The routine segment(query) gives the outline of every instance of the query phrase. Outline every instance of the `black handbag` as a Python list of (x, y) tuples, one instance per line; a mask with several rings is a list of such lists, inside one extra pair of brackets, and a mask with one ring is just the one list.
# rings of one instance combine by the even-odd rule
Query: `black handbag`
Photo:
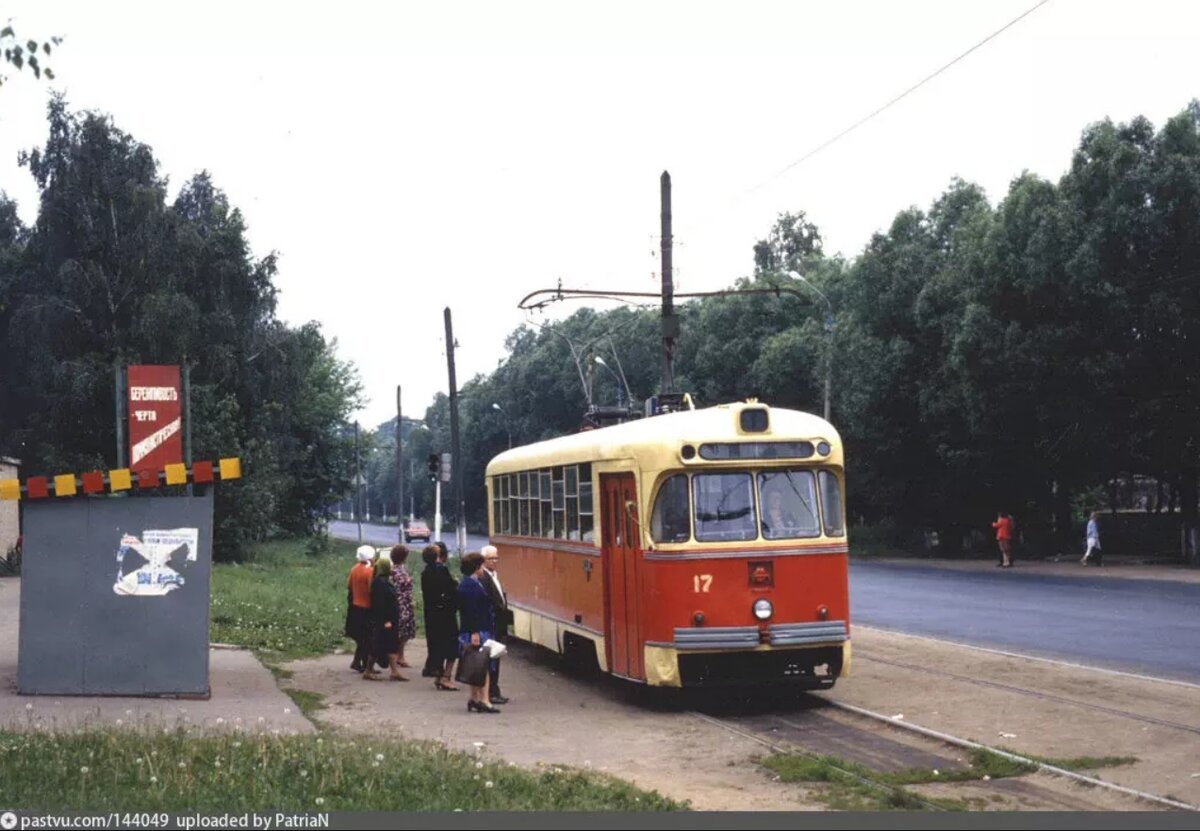
[(489, 659), (487, 653), (478, 646), (468, 645), (459, 661), (455, 677), (458, 682), (472, 686), (481, 686), (488, 682)]

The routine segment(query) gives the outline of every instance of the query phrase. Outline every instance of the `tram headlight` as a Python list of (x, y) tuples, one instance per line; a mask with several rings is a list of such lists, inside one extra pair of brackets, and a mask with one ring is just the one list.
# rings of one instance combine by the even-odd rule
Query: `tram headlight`
[(764, 621), (770, 619), (773, 614), (773, 605), (768, 599), (758, 599), (753, 605), (753, 613), (758, 620)]

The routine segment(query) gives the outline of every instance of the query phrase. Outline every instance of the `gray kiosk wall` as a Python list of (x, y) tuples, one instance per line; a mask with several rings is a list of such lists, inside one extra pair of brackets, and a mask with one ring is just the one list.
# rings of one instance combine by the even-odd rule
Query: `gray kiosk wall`
[(21, 589), (18, 686), (21, 694), (139, 695), (208, 695), (209, 621), (213, 501), (211, 492), (199, 497), (71, 498), (26, 503)]

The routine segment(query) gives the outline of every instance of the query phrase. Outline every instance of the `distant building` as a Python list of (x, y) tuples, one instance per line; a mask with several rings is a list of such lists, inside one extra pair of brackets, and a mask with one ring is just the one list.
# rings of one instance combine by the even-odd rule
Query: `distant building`
[[(14, 500), (0, 500), (0, 557), (2, 557), (15, 545), (20, 534), (19, 502)], [(0, 455), (0, 479), (19, 479), (20, 460)]]

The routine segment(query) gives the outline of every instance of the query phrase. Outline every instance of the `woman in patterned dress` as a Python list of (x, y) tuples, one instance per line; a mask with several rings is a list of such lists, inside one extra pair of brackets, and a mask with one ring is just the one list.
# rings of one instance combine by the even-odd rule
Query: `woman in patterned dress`
[(404, 655), (405, 643), (416, 635), (416, 626), (413, 596), (413, 580), (404, 565), (409, 552), (404, 545), (395, 545), (391, 550), (390, 558), (392, 562), (390, 581), (396, 593), (398, 610), (397, 631), (399, 642), (398, 667), (409, 667)]

